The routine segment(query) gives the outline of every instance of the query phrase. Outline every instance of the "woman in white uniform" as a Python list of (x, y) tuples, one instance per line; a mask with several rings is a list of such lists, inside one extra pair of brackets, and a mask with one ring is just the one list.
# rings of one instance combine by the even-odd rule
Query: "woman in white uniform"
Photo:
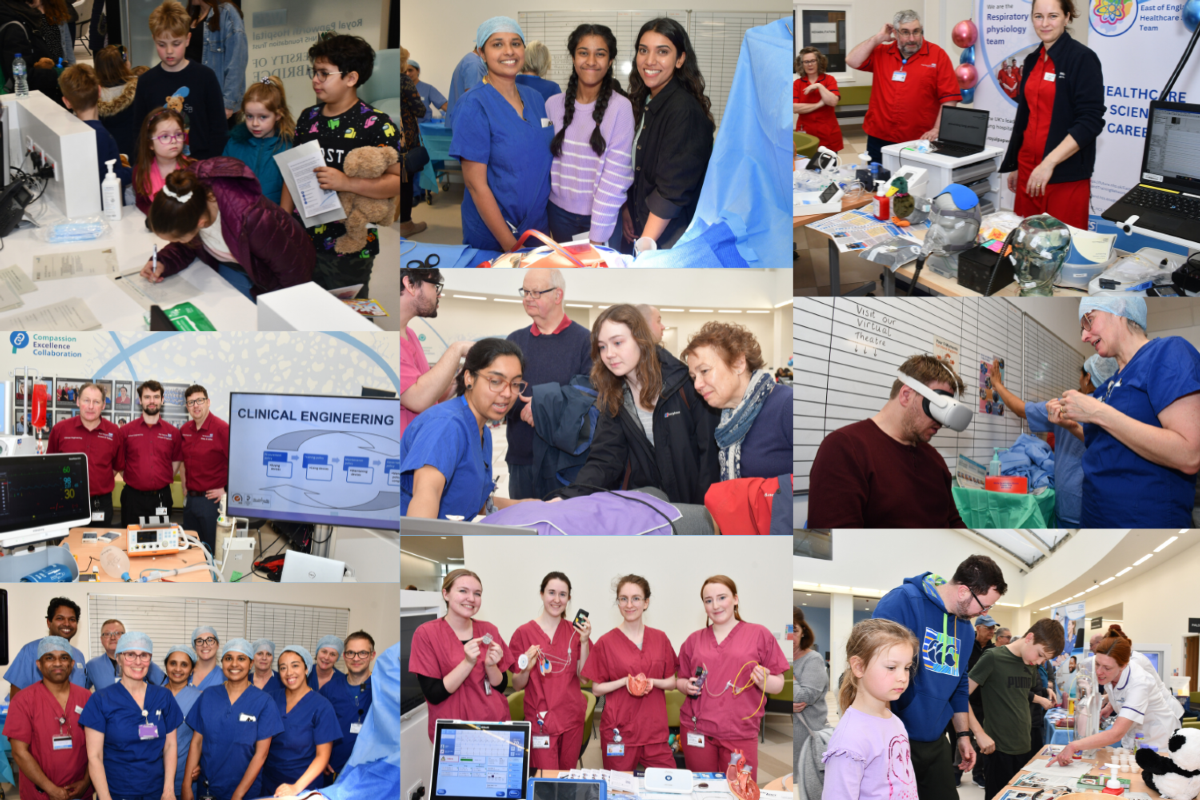
[(1131, 740), (1136, 733), (1143, 733), (1145, 745), (1166, 749), (1168, 739), (1179, 726), (1179, 716), (1150, 673), (1133, 661), (1132, 643), (1118, 625), (1112, 625), (1095, 650), (1096, 677), (1100, 683), (1108, 685), (1107, 692), (1108, 704), (1118, 717), (1110, 729), (1067, 744), (1055, 759), (1061, 766), (1071, 765), (1073, 753), (1109, 746), (1117, 746), (1124, 740)]

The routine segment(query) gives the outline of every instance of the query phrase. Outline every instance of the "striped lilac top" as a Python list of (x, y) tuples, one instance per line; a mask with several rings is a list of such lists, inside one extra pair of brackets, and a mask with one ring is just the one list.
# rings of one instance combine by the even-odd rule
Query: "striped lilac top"
[[(606, 146), (604, 154), (598, 157), (589, 142), (595, 125), (592, 115), (595, 103), (576, 103), (573, 120), (564, 137), (561, 157), (555, 157), (552, 164), (550, 201), (563, 210), (576, 214), (591, 216), (590, 240), (607, 243), (616, 228), (619, 213), (633, 180), (631, 157), (633, 137), (633, 117), (631, 104), (626, 97), (613, 92), (600, 127)], [(546, 102), (547, 113), (558, 133), (563, 127), (566, 94), (551, 96)]]

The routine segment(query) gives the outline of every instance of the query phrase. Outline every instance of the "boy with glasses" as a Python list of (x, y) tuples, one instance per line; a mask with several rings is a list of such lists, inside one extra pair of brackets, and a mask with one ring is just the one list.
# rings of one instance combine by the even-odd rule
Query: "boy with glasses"
[(401, 409), (400, 434), (421, 413), (434, 405), (450, 398), (454, 391), (454, 381), (461, 360), (474, 343), (470, 340), (457, 341), (450, 344), (434, 367), (430, 368), (419, 336), (407, 326), (414, 317), (436, 318), (444, 281), (439, 270), (430, 268), (401, 268), (400, 324), (405, 336), (401, 339), (400, 390)]
[(205, 387), (194, 385), (185, 389), (185, 400), (190, 419), (180, 430), (182, 439), (183, 479), (186, 490), (186, 497), (183, 523), (184, 529), (197, 531), (201, 540), (215, 557), (216, 530), (220, 501), (225, 495), (225, 488), (228, 482), (229, 442), (229, 425), (210, 411), (210, 402)]

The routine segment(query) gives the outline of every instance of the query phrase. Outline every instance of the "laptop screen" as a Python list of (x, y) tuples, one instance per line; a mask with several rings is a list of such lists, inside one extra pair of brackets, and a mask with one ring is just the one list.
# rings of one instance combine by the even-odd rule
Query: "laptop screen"
[(520, 800), (524, 797), (529, 764), (530, 726), (528, 722), (493, 723), (455, 722), (437, 720), (436, 726), (431, 796), (435, 798), (477, 798), (481, 800)]
[(988, 125), (990, 114), (986, 111), (950, 106), (943, 106), (938, 139), (944, 142), (952, 142), (981, 148), (986, 144)]
[[(1190, 106), (1175, 103), (1173, 108), (1152, 107), (1146, 148), (1145, 171), (1161, 179), (1196, 192), (1200, 187), (1200, 105)], [(1142, 175), (1145, 180), (1154, 180), (1148, 176)]]

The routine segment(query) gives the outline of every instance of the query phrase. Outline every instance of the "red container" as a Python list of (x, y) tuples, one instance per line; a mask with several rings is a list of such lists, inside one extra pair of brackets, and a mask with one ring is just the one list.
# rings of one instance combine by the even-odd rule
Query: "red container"
[(1019, 494), (1028, 494), (1028, 481), (1026, 477), (1008, 476), (987, 476), (985, 482), (985, 490), (992, 491)]

